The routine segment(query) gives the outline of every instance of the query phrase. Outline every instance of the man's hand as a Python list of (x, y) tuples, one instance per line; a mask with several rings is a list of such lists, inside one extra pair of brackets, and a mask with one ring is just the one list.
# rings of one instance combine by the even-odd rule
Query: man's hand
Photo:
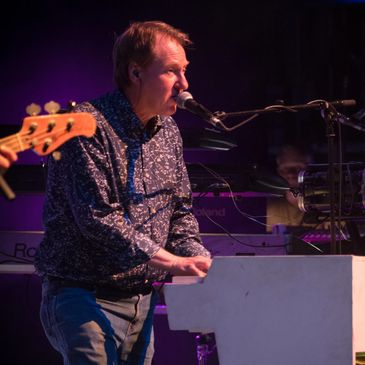
[(187, 257), (182, 257), (176, 256), (175, 260), (171, 266), (169, 271), (172, 275), (177, 276), (198, 276), (202, 277), (205, 276), (211, 264), (211, 259), (203, 256)]
[(212, 260), (208, 257), (201, 256), (187, 257), (183, 257), (174, 255), (162, 248), (149, 260), (148, 264), (153, 267), (154, 267), (168, 271), (171, 275), (178, 276), (197, 276), (204, 277), (208, 271), (211, 265)]
[(17, 160), (17, 155), (14, 151), (7, 147), (3, 145), (4, 146), (0, 146), (0, 167), (3, 168), (7, 169), (13, 163)]

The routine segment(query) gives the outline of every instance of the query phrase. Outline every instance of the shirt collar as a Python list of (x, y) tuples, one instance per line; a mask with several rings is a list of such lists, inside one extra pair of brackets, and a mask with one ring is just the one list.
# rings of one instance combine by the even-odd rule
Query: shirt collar
[(132, 139), (137, 139), (143, 142), (147, 141), (152, 138), (160, 129), (163, 125), (167, 117), (162, 117), (157, 115), (150, 120), (145, 127), (135, 113), (129, 101), (121, 90), (116, 90), (90, 102), (91, 104), (100, 111), (111, 126), (122, 139), (126, 137)]

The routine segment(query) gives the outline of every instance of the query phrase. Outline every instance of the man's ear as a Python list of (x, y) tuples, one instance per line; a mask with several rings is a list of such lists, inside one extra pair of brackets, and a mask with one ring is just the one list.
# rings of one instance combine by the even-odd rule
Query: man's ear
[(140, 80), (140, 68), (135, 64), (133, 64), (129, 66), (129, 71), (128, 69), (129, 75), (129, 79), (133, 82), (139, 82)]

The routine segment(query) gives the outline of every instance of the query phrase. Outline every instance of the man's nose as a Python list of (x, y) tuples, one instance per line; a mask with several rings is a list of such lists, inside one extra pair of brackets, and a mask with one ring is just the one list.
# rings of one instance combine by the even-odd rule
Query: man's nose
[(178, 81), (179, 87), (182, 91), (187, 90), (189, 86), (189, 84), (185, 75), (186, 74), (181, 74)]

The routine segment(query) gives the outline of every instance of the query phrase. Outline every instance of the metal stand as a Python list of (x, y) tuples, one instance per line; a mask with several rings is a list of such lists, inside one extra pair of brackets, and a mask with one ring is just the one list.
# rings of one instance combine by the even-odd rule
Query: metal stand
[(211, 334), (200, 334), (195, 337), (196, 349), (197, 353), (198, 365), (207, 365), (208, 356), (212, 353), (212, 346), (214, 349), (215, 345), (213, 343), (213, 338)]
[[(317, 109), (321, 110), (322, 117), (325, 119), (327, 128), (328, 150), (328, 180), (330, 192), (330, 223), (331, 245), (331, 254), (341, 254), (341, 244), (336, 242), (336, 210), (340, 218), (341, 214), (341, 196), (339, 196), (339, 204), (336, 205), (335, 198), (335, 168), (334, 164), (335, 158), (334, 144), (335, 138), (334, 126), (335, 122), (350, 126), (361, 131), (365, 131), (365, 128), (356, 121), (337, 112), (335, 106), (352, 106), (356, 105), (355, 100), (341, 100), (330, 102), (323, 100), (314, 100), (306, 104), (287, 106), (282, 104), (269, 106), (263, 109), (259, 109), (229, 113), (221, 112), (217, 112), (213, 113), (214, 117), (214, 124), (218, 129), (222, 129), (228, 131), (232, 131), (250, 121), (260, 115), (275, 112), (296, 112), (300, 110)], [(249, 116), (247, 119), (232, 126), (228, 126), (222, 121), (229, 117), (240, 117), (242, 116)], [(341, 166), (339, 166), (339, 179), (342, 178)]]
[(337, 112), (332, 105), (331, 107), (328, 103), (324, 103), (322, 110), (322, 115), (326, 123), (327, 130), (326, 135), (328, 143), (328, 180), (329, 184), (330, 204), (330, 235), (331, 239), (330, 246), (330, 250), (331, 254), (341, 254), (341, 247), (337, 247), (336, 234), (336, 214), (335, 189), (335, 173), (334, 169), (335, 157), (334, 143), (336, 135), (334, 131), (334, 112)]

